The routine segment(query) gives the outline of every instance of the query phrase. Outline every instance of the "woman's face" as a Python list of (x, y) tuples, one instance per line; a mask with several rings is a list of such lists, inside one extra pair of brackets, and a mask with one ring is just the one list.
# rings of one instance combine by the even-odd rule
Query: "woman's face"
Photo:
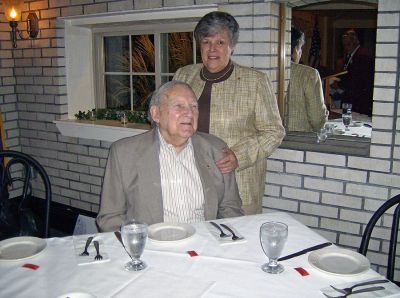
[(301, 58), (302, 52), (302, 47), (300, 46), (298, 46), (294, 48), (292, 55), (292, 61), (297, 64), (298, 64)]
[(218, 72), (224, 69), (228, 65), (233, 49), (230, 38), (229, 34), (225, 29), (213, 35), (208, 36), (202, 39), (200, 43), (201, 56), (203, 61), (203, 63), (209, 72), (214, 73)]

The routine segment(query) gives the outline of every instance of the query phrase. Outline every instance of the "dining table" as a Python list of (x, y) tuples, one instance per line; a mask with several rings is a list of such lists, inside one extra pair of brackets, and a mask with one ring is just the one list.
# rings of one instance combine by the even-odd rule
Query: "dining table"
[[(260, 226), (266, 221), (277, 221), (285, 223), (288, 227), (288, 238), (280, 256), (285, 256), (319, 244), (329, 242), (328, 240), (287, 213), (283, 212), (269, 212), (260, 214), (214, 220), (218, 224), (226, 224), (234, 229), (236, 233), (245, 238), (234, 241), (222, 241), (218, 238), (219, 232), (209, 221), (191, 223), (194, 232), (187, 238), (175, 241), (159, 241), (148, 238), (141, 258), (147, 265), (146, 269), (139, 271), (125, 271), (124, 266), (130, 259), (123, 247), (113, 232), (57, 237), (45, 239), (46, 247), (38, 254), (29, 258), (10, 260), (0, 260), (0, 297), (139, 297), (205, 297), (209, 298), (220, 297), (274, 297), (303, 298), (325, 297), (321, 290), (332, 285), (349, 284), (365, 280), (386, 278), (369, 267), (359, 274), (336, 274), (324, 271), (310, 264), (309, 258), (310, 252), (279, 262), (285, 267), (281, 274), (269, 274), (260, 269), (268, 260), (260, 244)], [(98, 241), (103, 259), (96, 261), (93, 244), (89, 247), (90, 256), (79, 256), (88, 236)], [(400, 289), (393, 291), (394, 283), (389, 296), (377, 296), (373, 293), (353, 297), (400, 297)], [(376, 294), (386, 292), (377, 290)], [(330, 247), (338, 247), (334, 244)]]

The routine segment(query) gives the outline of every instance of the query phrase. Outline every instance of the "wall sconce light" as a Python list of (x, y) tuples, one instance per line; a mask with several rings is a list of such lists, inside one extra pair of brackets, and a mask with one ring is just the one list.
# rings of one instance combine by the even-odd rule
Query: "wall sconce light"
[(24, 3), (24, 0), (2, 0), (5, 12), (5, 16), (8, 21), (11, 28), (11, 32), (10, 32), (13, 48), (17, 47), (16, 40), (17, 42), (17, 38), (16, 34), (18, 33), (20, 39), (32, 39), (36, 38), (39, 32), (38, 19), (36, 13), (32, 12), (29, 13), (26, 20), (27, 24), (27, 29), (28, 37), (23, 37), (22, 33), (17, 27), (18, 23), (21, 19), (21, 15), (22, 7)]

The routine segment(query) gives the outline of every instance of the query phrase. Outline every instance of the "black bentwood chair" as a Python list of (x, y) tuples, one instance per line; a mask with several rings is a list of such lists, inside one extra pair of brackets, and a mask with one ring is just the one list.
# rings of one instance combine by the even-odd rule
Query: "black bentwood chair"
[(394, 282), (394, 272), (395, 266), (396, 250), (398, 233), (400, 213), (400, 194), (388, 200), (375, 212), (366, 226), (362, 239), (361, 244), (359, 249), (359, 253), (366, 255), (368, 249), (369, 241), (371, 237), (372, 232), (377, 222), (385, 212), (393, 206), (397, 205), (394, 211), (390, 238), (388, 257), (388, 262), (386, 278), (400, 286), (400, 282)]
[[(50, 180), (45, 170), (38, 161), (26, 154), (21, 152), (9, 150), (0, 151), (0, 240), (18, 236), (33, 236), (47, 238), (49, 237), (49, 215), (51, 198), (52, 194)], [(33, 196), (33, 188), (39, 194), (44, 188), (44, 198), (37, 196)], [(36, 178), (41, 177), (42, 183)]]

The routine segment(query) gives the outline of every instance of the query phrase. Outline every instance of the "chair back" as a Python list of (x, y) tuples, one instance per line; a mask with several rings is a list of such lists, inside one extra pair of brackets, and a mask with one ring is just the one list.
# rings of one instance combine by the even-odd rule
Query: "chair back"
[[(49, 238), (49, 217), (51, 197), (52, 196), (50, 180), (45, 170), (37, 160), (26, 154), (21, 152), (9, 150), (0, 151), (0, 240), (16, 236), (35, 236)], [(45, 196), (44, 198), (37, 198), (32, 195), (33, 189), (32, 183), (36, 178), (35, 173), (38, 173), (43, 183)]]
[(386, 201), (373, 215), (366, 226), (365, 230), (363, 234), (362, 239), (359, 250), (359, 254), (360, 253), (366, 256), (372, 232), (378, 221), (387, 210), (395, 206), (392, 223), (389, 247), (387, 272), (386, 276), (389, 280), (398, 284), (398, 283), (394, 281), (394, 276), (395, 262), (397, 242), (399, 224), (400, 212), (400, 194)]

